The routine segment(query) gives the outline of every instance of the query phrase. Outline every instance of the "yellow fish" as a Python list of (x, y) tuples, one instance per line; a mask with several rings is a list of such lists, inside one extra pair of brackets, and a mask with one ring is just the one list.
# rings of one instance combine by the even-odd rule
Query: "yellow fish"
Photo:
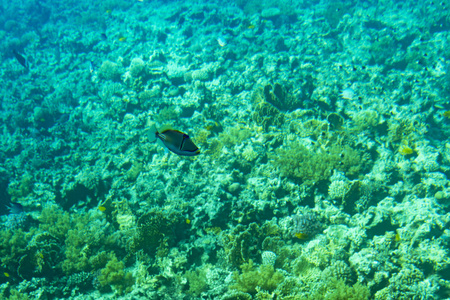
[(209, 131), (213, 131), (215, 128), (219, 126), (220, 125), (216, 122), (212, 123), (211, 123), (205, 126), (204, 128)]
[(248, 29), (254, 29), (255, 27), (255, 25), (251, 24), (248, 26)]
[(296, 237), (300, 239), (304, 240), (309, 238), (307, 234), (301, 233), (296, 233), (295, 236)]
[(414, 153), (414, 150), (409, 147), (405, 145), (404, 145), (400, 146), (400, 147), (398, 151), (401, 155), (405, 155), (403, 156), (409, 155)]
[(98, 208), (101, 212), (105, 212), (106, 211), (106, 207), (104, 206), (99, 206)]
[(118, 40), (121, 42), (125, 42), (127, 38), (122, 36), (122, 38), (121, 36)]

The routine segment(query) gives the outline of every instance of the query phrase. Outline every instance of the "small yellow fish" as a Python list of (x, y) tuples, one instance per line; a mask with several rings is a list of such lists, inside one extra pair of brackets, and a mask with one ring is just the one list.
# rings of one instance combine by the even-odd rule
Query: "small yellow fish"
[(296, 233), (295, 236), (296, 237), (303, 240), (308, 239), (308, 235), (303, 233)]
[(220, 125), (216, 122), (212, 123), (211, 123), (205, 126), (205, 129), (209, 131), (212, 131), (217, 127)]
[(409, 155), (414, 153), (414, 150), (407, 146), (404, 145), (400, 146), (400, 147), (398, 151), (401, 155), (405, 155), (403, 156)]
[(191, 222), (191, 220), (187, 218), (186, 218), (185, 222), (186, 220), (186, 224), (190, 224)]
[(121, 42), (125, 42), (127, 39), (127, 38), (122, 36), (122, 38), (121, 36), (118, 40)]
[(254, 29), (256, 26), (252, 24), (251, 24), (246, 28), (250, 29)]
[(99, 206), (98, 208), (101, 212), (105, 212), (106, 211), (106, 207), (104, 206)]
[(111, 14), (112, 11), (109, 9), (108, 8), (105, 12), (108, 14)]
[(450, 118), (450, 110), (446, 111), (443, 113), (443, 115), (444, 117), (449, 118)]
[(9, 278), (10, 276), (10, 274), (6, 272), (4, 272), (5, 277)]

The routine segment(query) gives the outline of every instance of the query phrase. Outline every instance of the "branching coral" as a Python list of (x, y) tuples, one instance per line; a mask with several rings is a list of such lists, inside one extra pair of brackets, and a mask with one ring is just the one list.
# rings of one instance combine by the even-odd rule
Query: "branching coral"
[(185, 276), (187, 279), (189, 283), (189, 290), (188, 292), (198, 297), (201, 293), (207, 289), (206, 276), (206, 270), (203, 268), (197, 268), (196, 270), (192, 270), (186, 272)]
[(134, 283), (134, 279), (131, 273), (124, 270), (125, 264), (117, 259), (116, 256), (112, 256), (111, 260), (109, 260), (105, 267), (106, 268), (101, 269), (101, 273), (98, 278), (101, 287), (105, 288), (108, 287), (114, 288), (118, 294), (122, 294), (130, 291)]
[(0, 259), (2, 266), (6, 267), (6, 272), (10, 274), (10, 276), (15, 276), (17, 272), (17, 268), (21, 257), (26, 254), (26, 247), (28, 243), (31, 239), (34, 232), (26, 232), (21, 229), (18, 229), (13, 231), (9, 230), (0, 230)]
[(68, 213), (64, 211), (54, 204), (50, 206), (46, 206), (42, 211), (39, 217), (39, 228), (45, 232), (47, 232), (51, 235), (59, 239), (64, 239), (68, 231), (71, 227), (70, 217)]
[(231, 286), (231, 288), (247, 293), (252, 294), (256, 294), (257, 290), (257, 287), (270, 292), (276, 289), (278, 285), (283, 281), (284, 277), (281, 273), (275, 270), (273, 266), (269, 265), (262, 265), (257, 268), (254, 265), (251, 259), (248, 263), (244, 263), (241, 267), (242, 273), (240, 274), (237, 272), (234, 273), (234, 279), (236, 280), (236, 284)]
[(72, 219), (73, 224), (72, 227), (67, 233), (65, 241), (65, 259), (62, 265), (64, 272), (68, 273), (84, 271), (91, 271), (95, 267), (103, 267), (104, 265), (97, 263), (104, 260), (97, 258), (97, 256), (103, 256), (102, 250), (108, 249), (110, 250), (114, 249), (117, 254), (124, 250), (118, 244), (118, 235), (113, 235), (112, 233), (113, 227), (98, 215), (94, 214), (92, 215), (80, 215)]
[(32, 176), (28, 174), (24, 174), (20, 181), (15, 184), (12, 183), (8, 188), (8, 194), (10, 194), (12, 202), (17, 202), (26, 197), (32, 192), (33, 188), (33, 180)]
[(319, 181), (328, 179), (334, 170), (342, 171), (348, 176), (356, 176), (365, 165), (365, 160), (360, 151), (347, 145), (332, 144), (327, 150), (315, 147), (308, 148), (298, 141), (288, 142), (287, 147), (277, 149), (275, 155), (271, 155), (274, 164), (284, 176), (299, 178), (309, 186)]
[(357, 283), (352, 286), (346, 285), (344, 280), (335, 279), (334, 277), (329, 280), (324, 282), (324, 284), (311, 295), (308, 299), (321, 300), (321, 299), (334, 300), (362, 300), (369, 299), (370, 292), (367, 286)]

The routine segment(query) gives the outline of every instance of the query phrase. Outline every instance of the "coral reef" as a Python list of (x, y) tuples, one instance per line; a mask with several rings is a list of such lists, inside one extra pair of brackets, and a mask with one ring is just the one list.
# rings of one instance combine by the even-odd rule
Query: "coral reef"
[[(0, 110), (0, 299), (446, 299), (450, 293), (450, 152), (449, 57), (450, 23), (446, 4), (426, 1), (242, 1), (139, 1), (109, 0), (96, 3), (84, 1), (11, 1), (2, 6), (0, 38), (2, 84)], [(186, 133), (202, 151), (195, 157), (177, 155), (154, 142), (154, 129), (166, 126)]]

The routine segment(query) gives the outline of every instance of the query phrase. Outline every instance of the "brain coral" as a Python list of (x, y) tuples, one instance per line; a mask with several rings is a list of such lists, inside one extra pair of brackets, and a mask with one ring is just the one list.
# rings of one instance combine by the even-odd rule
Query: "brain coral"
[(99, 77), (108, 80), (116, 80), (120, 79), (120, 75), (121, 75), (119, 66), (115, 63), (110, 61), (104, 61), (98, 71), (98, 73)]
[(209, 69), (204, 68), (202, 69), (196, 70), (192, 72), (192, 78), (193, 80), (206, 81), (210, 80), (212, 74)]
[(144, 71), (145, 67), (145, 62), (140, 58), (133, 58), (130, 65), (130, 72), (133, 77), (138, 77)]

